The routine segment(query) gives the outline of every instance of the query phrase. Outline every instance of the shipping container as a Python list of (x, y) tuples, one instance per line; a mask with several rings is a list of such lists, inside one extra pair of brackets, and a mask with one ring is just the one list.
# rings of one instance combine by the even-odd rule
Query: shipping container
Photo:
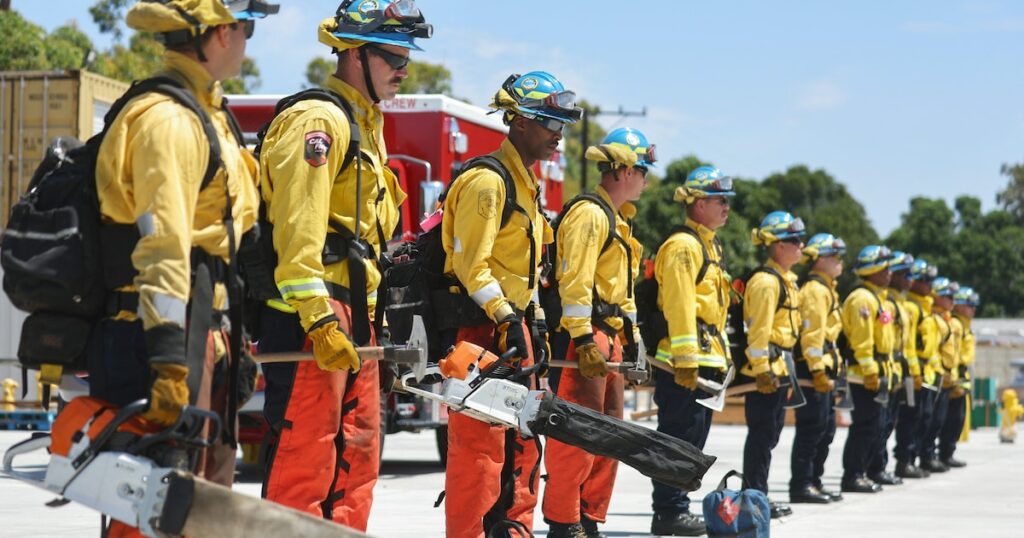
[(104, 116), (115, 100), (127, 90), (128, 84), (81, 70), (62, 71), (0, 71), (0, 186), (2, 190), (2, 204), (0, 208), (0, 227), (6, 225), (10, 208), (25, 190), (52, 139), (59, 136), (74, 136), (84, 141), (102, 129)]

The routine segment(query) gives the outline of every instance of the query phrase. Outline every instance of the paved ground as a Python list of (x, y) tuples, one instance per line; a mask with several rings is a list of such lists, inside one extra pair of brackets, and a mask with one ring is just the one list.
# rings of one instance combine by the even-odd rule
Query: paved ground
[[(794, 505), (795, 514), (772, 525), (775, 537), (868, 536), (872, 538), (917, 536), (962, 538), (978, 536), (1024, 537), (1024, 445), (999, 445), (993, 428), (973, 431), (971, 440), (958, 451), (958, 457), (970, 462), (967, 468), (898, 486), (874, 495), (847, 495), (846, 501), (826, 506)], [(443, 509), (432, 506), (444, 483), (443, 469), (438, 465), (433, 433), (399, 434), (388, 437), (384, 454), (385, 461), (368, 530), (376, 537), (443, 537)], [(98, 535), (99, 516), (81, 507), (70, 505), (55, 509), (43, 506), (53, 495), (0, 476), (0, 537), (90, 537)], [(621, 467), (608, 522), (602, 529), (611, 537), (647, 536), (650, 522), (650, 482), (632, 469)], [(729, 469), (740, 468), (745, 427), (715, 426), (706, 450), (719, 458), (695, 498), (702, 498)], [(788, 463), (793, 430), (787, 427), (775, 455), (770, 483), (777, 500), (785, 500), (789, 474)], [(847, 431), (839, 430), (825, 478), (826, 485), (837, 488), (841, 472), (840, 452)], [(259, 495), (259, 480), (246, 471), (237, 489), (251, 495)], [(0, 432), (0, 451), (26, 436), (23, 432)], [(544, 525), (537, 510), (538, 535), (544, 535)]]

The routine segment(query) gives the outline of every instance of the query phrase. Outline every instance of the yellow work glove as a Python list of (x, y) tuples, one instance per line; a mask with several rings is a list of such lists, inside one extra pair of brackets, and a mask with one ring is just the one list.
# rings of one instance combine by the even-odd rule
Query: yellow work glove
[(942, 381), (941, 385), (943, 389), (949, 389), (953, 387), (954, 383), (952, 377), (948, 374), (944, 374), (942, 377)]
[(914, 390), (917, 391), (921, 390), (923, 387), (923, 379), (921, 375), (914, 375), (913, 378)]
[(595, 343), (591, 342), (575, 346), (575, 349), (579, 364), (579, 373), (586, 378), (590, 379), (603, 376), (607, 374), (607, 365), (606, 358), (598, 349)]
[(188, 367), (182, 364), (172, 363), (151, 363), (150, 367), (154, 378), (151, 385), (150, 394), (150, 404), (148, 410), (142, 415), (143, 419), (165, 426), (170, 426), (176, 422), (183, 407), (189, 403), (189, 391), (186, 380), (188, 376)]
[(880, 387), (880, 379), (879, 374), (875, 373), (865, 375), (863, 379), (863, 385), (865, 389), (870, 391), (877, 392)]
[(812, 372), (812, 378), (815, 392), (826, 394), (834, 388), (834, 384), (827, 374), (824, 370), (820, 370)]
[(333, 319), (324, 323), (317, 325), (309, 331), (308, 335), (313, 345), (313, 355), (320, 369), (330, 372), (347, 369), (354, 373), (360, 370), (360, 360), (354, 346), (349, 338), (339, 327), (337, 319)]
[(756, 376), (756, 391), (763, 394), (773, 394), (778, 388), (777, 380), (772, 375), (770, 372), (763, 372)]
[(949, 398), (956, 399), (961, 398), (965, 396), (965, 390), (960, 386), (956, 386), (951, 390)]
[(692, 391), (696, 390), (698, 377), (698, 367), (683, 367), (674, 369), (674, 379), (676, 384), (682, 387)]

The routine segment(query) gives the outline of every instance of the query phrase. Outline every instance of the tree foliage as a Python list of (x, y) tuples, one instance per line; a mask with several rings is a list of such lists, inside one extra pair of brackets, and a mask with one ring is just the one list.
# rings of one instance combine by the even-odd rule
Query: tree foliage
[(403, 79), (399, 88), (399, 93), (410, 94), (440, 94), (451, 95), (451, 86), (452, 76), (450, 70), (443, 65), (412, 60), (407, 67), (408, 76)]
[(1007, 211), (1017, 219), (1018, 223), (1024, 224), (1024, 164), (1012, 164), (1014, 165), (1003, 164), (1001, 168), (1001, 173), (1010, 179), (1009, 183), (1006, 188), (997, 194), (997, 200), (1003, 207)]

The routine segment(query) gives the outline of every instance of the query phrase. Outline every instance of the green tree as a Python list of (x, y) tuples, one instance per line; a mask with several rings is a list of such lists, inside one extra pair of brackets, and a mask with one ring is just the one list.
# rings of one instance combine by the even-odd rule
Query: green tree
[(1006, 188), (997, 194), (997, 201), (1012, 215), (1017, 219), (1019, 223), (1024, 223), (1024, 164), (1003, 164), (1001, 168), (1001, 173), (1009, 177), (1010, 181)]
[(49, 67), (44, 46), (46, 34), (42, 28), (26, 20), (17, 11), (0, 11), (0, 38), (0, 70), (22, 70), (45, 69)]
[(322, 86), (330, 75), (335, 72), (337, 63), (334, 59), (323, 57), (314, 57), (307, 65), (305, 74), (306, 80), (303, 88), (313, 88)]
[(113, 36), (115, 40), (120, 40), (123, 36), (123, 32), (120, 24), (123, 19), (123, 12), (130, 2), (130, 0), (98, 0), (89, 10), (90, 14), (102, 33), (109, 33)]
[(56, 28), (45, 40), (45, 52), (50, 68), (61, 69), (75, 69), (82, 68), (85, 64), (87, 57), (93, 46), (91, 40), (73, 24)]
[(450, 95), (452, 75), (449, 69), (442, 65), (412, 60), (407, 67), (408, 76), (403, 79), (399, 88), (399, 93), (408, 94), (439, 94)]
[(259, 88), (261, 84), (260, 72), (254, 60), (246, 56), (243, 61), (241, 68), (241, 72), (239, 76), (225, 81), (223, 83), (224, 92), (228, 94), (247, 94)]
[[(582, 146), (582, 138), (584, 122), (580, 121), (569, 126), (563, 140), (565, 149), (563, 156), (566, 162), (564, 185), (564, 197), (566, 201), (581, 192), (581, 182), (582, 174), (581, 161), (586, 148)], [(587, 121), (587, 146), (599, 143), (608, 133), (595, 121)], [(586, 162), (588, 178), (586, 189), (591, 191), (599, 180), (600, 176), (595, 164), (591, 162)], [(584, 109), (584, 113), (592, 116), (600, 109), (582, 100), (577, 105)]]
[(128, 47), (117, 43), (110, 49), (99, 54), (90, 67), (93, 72), (112, 78), (128, 82), (149, 76), (160, 69), (163, 64), (163, 57), (164, 47), (150, 34), (142, 32), (137, 32), (130, 37)]
[[(934, 263), (947, 260), (955, 237), (955, 216), (944, 200), (915, 197), (911, 199), (909, 212), (902, 215), (901, 224), (886, 240), (886, 244), (892, 248), (907, 251), (918, 257), (923, 257)], [(939, 264), (939, 271), (945, 271), (944, 267)]]

